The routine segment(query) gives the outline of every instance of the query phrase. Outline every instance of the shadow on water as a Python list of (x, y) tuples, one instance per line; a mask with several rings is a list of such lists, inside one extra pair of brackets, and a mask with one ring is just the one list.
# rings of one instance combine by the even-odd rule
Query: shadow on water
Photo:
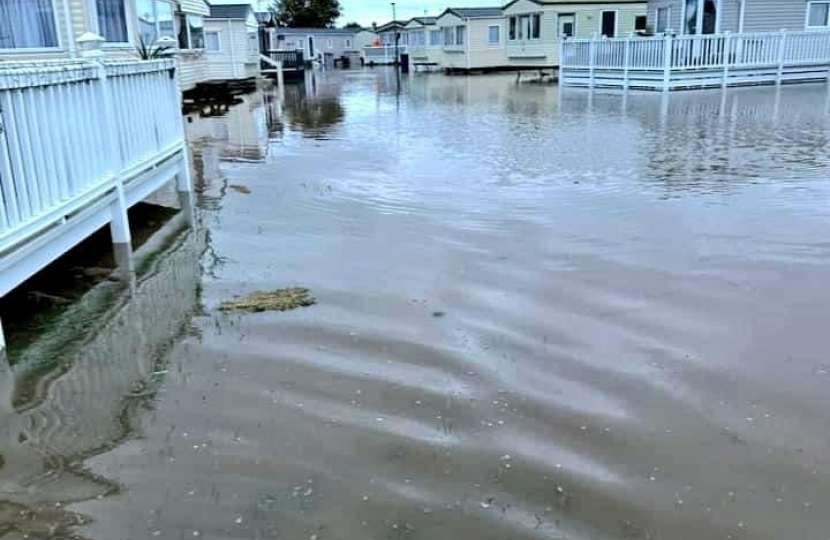
[(109, 496), (121, 492), (119, 483), (86, 470), (82, 461), (107, 451), (138, 434), (141, 418), (152, 410), (155, 396), (166, 372), (164, 354), (170, 344), (186, 327), (190, 316), (199, 308), (201, 257), (206, 245), (204, 232), (176, 232), (144, 259), (132, 293), (113, 283), (103, 283), (88, 293), (53, 323), (52, 328), (14, 358), (0, 362), (0, 538), (77, 538), (73, 529), (89, 520), (63, 508), (67, 504)]

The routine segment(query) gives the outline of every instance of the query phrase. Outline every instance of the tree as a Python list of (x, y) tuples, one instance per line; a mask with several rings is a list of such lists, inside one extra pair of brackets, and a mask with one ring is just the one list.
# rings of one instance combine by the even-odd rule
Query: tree
[(328, 28), (333, 26), (334, 22), (341, 16), (341, 6), (338, 0), (278, 0), (274, 10), (278, 22), (281, 26), (296, 27)]
[(347, 29), (358, 30), (362, 30), (363, 26), (356, 22), (350, 22), (343, 27)]

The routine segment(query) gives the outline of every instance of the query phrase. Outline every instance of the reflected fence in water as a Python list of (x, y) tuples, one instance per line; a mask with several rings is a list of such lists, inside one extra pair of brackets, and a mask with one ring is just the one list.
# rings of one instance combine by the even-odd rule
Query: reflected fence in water
[(80, 461), (108, 450), (135, 434), (139, 417), (147, 412), (166, 371), (160, 359), (175, 337), (181, 333), (200, 302), (201, 259), (206, 242), (203, 230), (175, 234), (158, 242), (171, 242), (167, 249), (136, 253), (145, 260), (143, 275), (134, 285), (132, 294), (114, 283), (97, 287), (56, 321), (53, 326), (12, 365), (4, 357), (0, 363), (0, 517), (4, 523), (0, 530), (31, 536), (50, 528), (64, 534), (84, 519), (59, 509), (62, 505), (120, 492), (118, 484), (87, 472)]

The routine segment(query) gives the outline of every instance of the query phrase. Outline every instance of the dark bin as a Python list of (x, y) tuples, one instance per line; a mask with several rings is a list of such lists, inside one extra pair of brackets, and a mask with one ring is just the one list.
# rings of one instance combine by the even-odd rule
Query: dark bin
[(400, 69), (402, 73), (409, 73), (410, 68), (409, 63), (409, 55), (403, 52), (400, 56)]

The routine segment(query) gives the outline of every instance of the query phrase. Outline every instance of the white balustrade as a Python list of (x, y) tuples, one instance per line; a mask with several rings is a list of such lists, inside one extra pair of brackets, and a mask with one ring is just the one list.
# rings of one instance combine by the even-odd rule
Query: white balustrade
[[(693, 35), (618, 38), (570, 39), (562, 41), (561, 58), (564, 84), (568, 85), (569, 75), (583, 73), (584, 77), (575, 79), (593, 85), (599, 70), (606, 84), (628, 87), (630, 72), (663, 72), (663, 79), (652, 78), (655, 87), (664, 86), (697, 77), (699, 86), (710, 85), (705, 78), (725, 84), (731, 83), (730, 72), (738, 79), (738, 83), (747, 83), (758, 72), (757, 82), (780, 82), (786, 75), (788, 80), (816, 80), (821, 78), (819, 71), (825, 63), (830, 73), (830, 31), (811, 31), (797, 32), (781, 31), (775, 32), (731, 34)], [(775, 70), (771, 79), (769, 68)], [(643, 83), (648, 85), (649, 79), (645, 78)], [(797, 69), (807, 65), (810, 69)]]
[(183, 136), (179, 105), (179, 94), (173, 74), (174, 60), (168, 59), (142, 62), (53, 62), (0, 64), (0, 253), (45, 229), (82, 207), (86, 201), (113, 187), (113, 183), (154, 164), (182, 148)]
[(365, 46), (363, 52), (364, 60), (367, 64), (371, 63), (382, 64), (391, 64), (396, 62), (396, 54), (406, 54), (407, 50), (406, 46), (400, 46), (396, 48), (395, 46)]
[[(109, 223), (118, 266), (129, 275), (131, 268), (131, 243), (127, 209), (175, 177), (186, 220), (192, 222), (191, 189), (180, 107), (181, 96), (176, 81), (174, 59), (109, 61), (100, 58), (77, 61), (13, 62), (0, 63), (0, 297), (101, 228)], [(0, 352), (5, 343), (0, 329)]]

